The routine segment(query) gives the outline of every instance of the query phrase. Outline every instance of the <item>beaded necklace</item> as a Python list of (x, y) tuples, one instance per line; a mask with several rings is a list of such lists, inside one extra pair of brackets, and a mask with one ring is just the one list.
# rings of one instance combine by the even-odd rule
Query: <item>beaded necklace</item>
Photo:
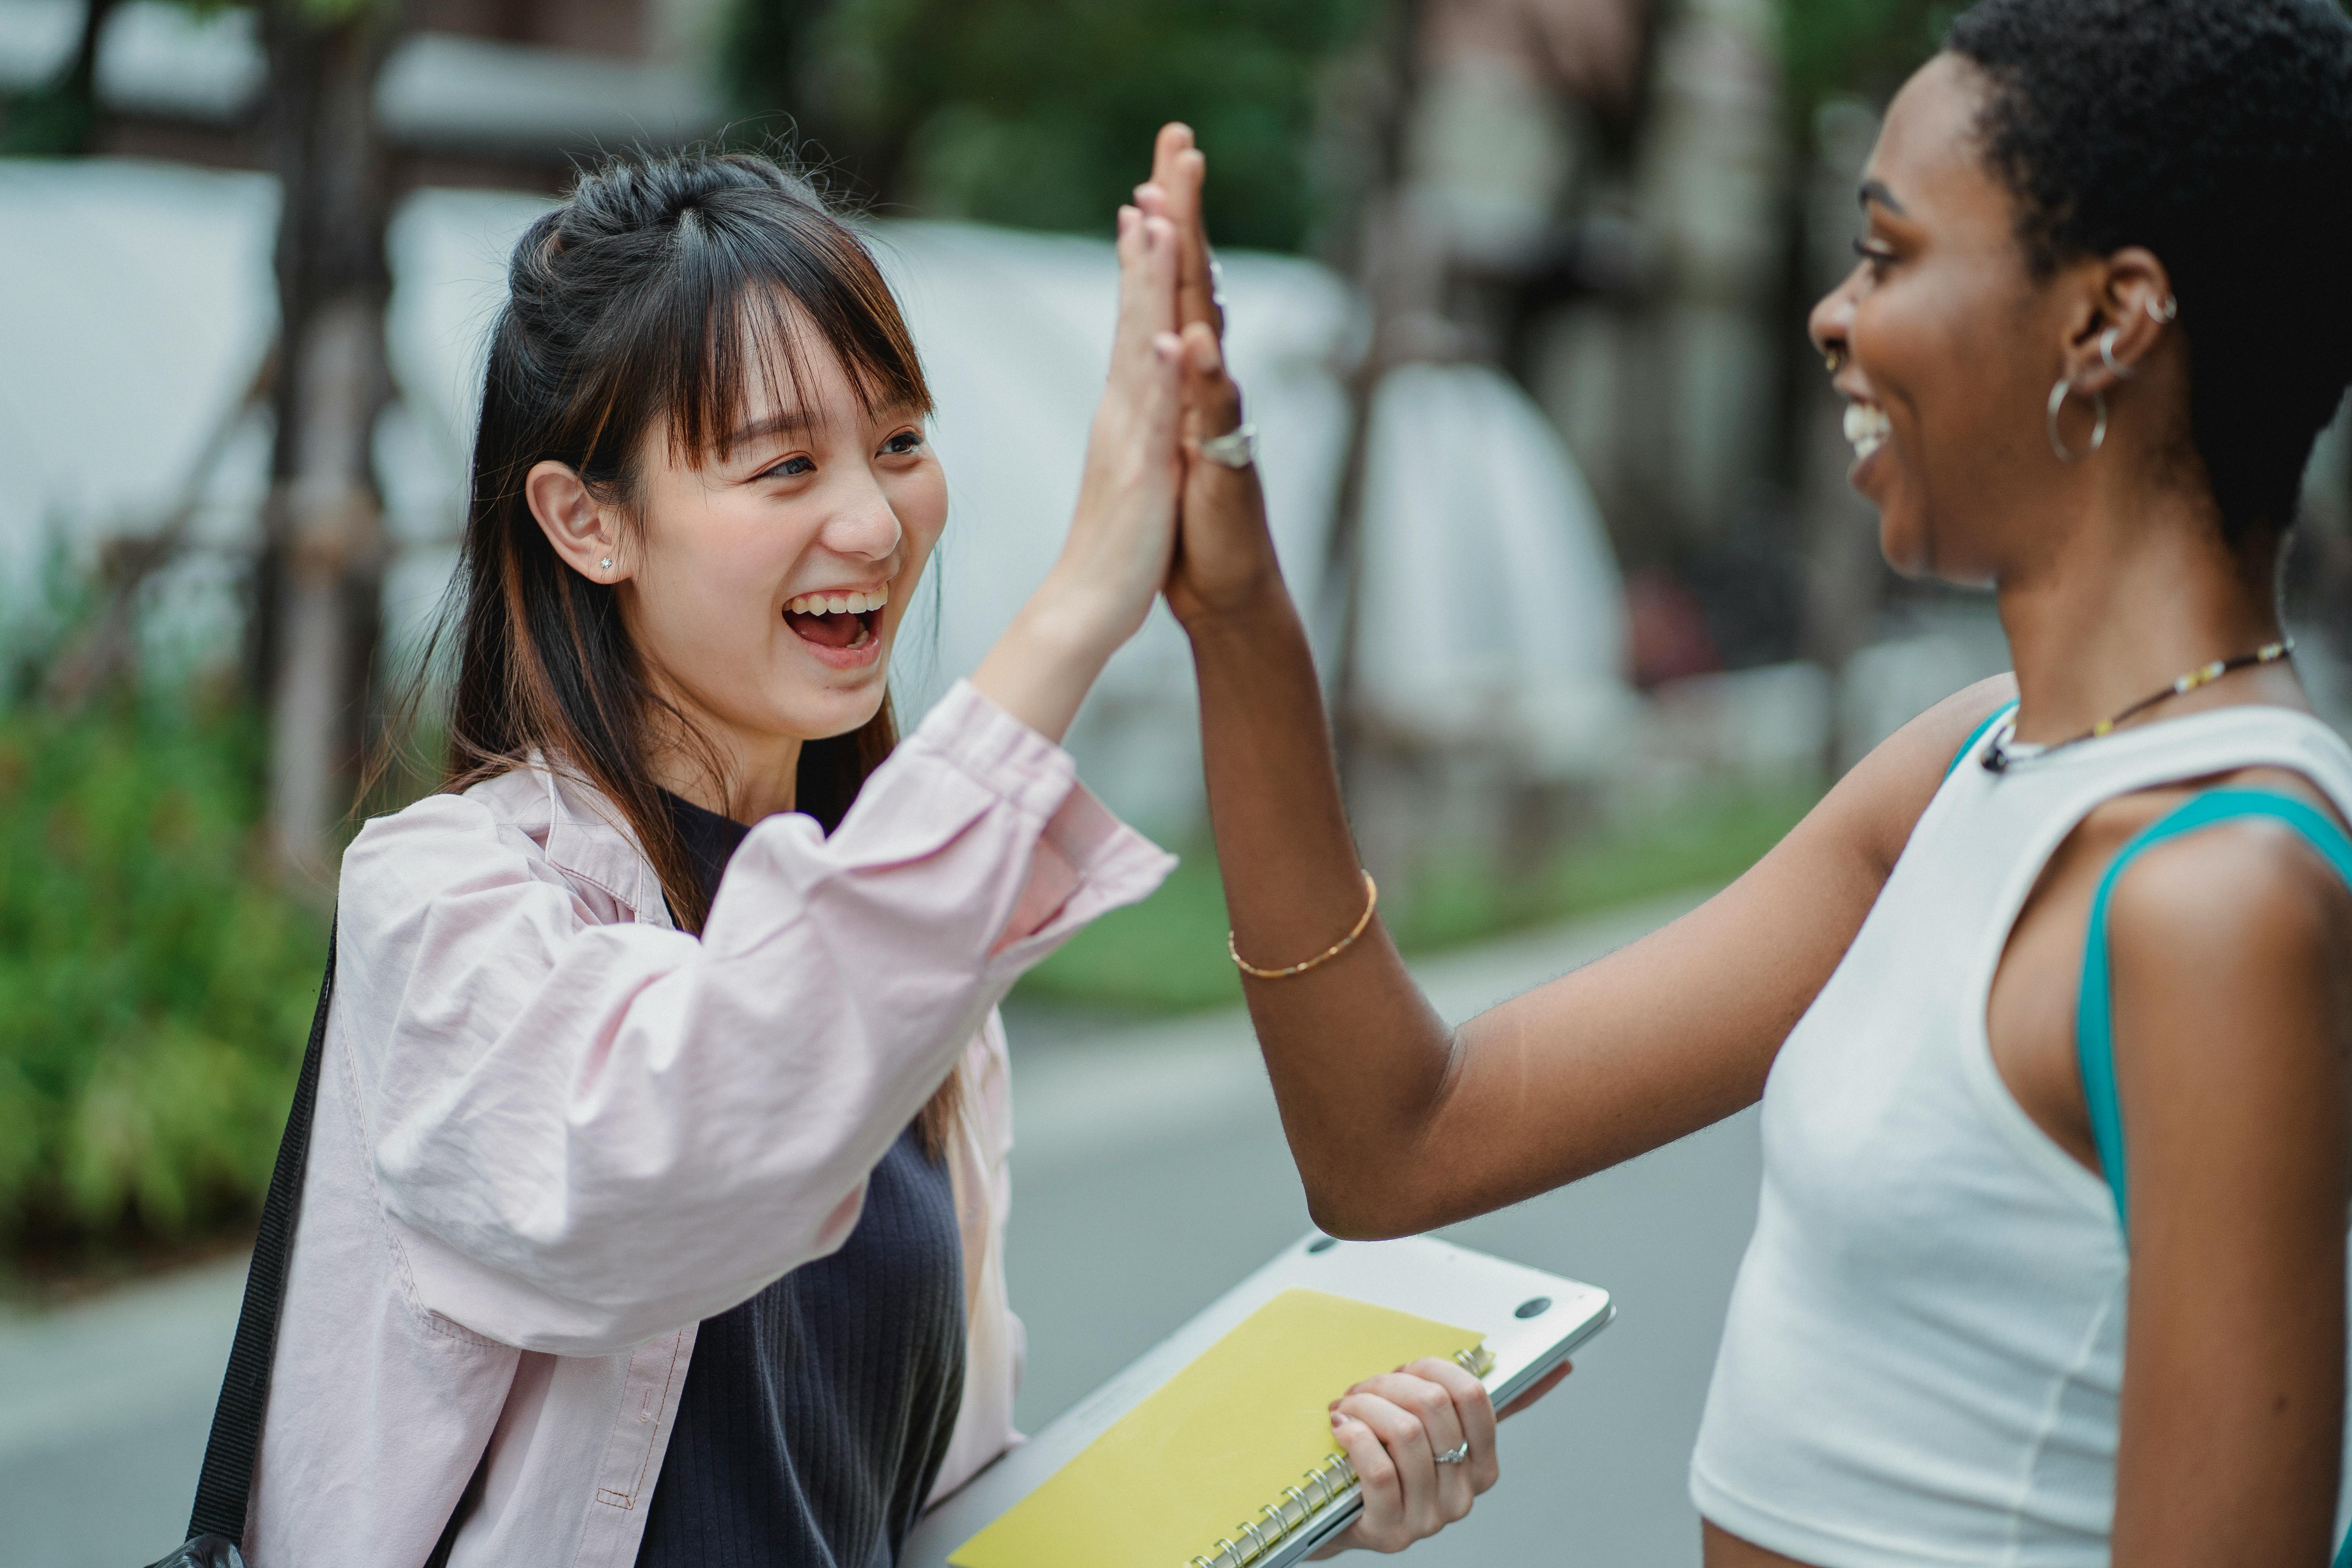
[(2005, 743), (1997, 732), (1981, 756), (1980, 764), (1987, 772), (1998, 774), (2006, 772), (2011, 765), (2046, 758), (2049, 754), (2110, 734), (2117, 726), (2165, 700), (2197, 689), (2237, 670), (2272, 663), (2292, 657), (2294, 645), (2288, 637), (2248, 654), (2213, 661), (2180, 676), (2158, 691), (2136, 702), (2072, 739), (2043, 745)]

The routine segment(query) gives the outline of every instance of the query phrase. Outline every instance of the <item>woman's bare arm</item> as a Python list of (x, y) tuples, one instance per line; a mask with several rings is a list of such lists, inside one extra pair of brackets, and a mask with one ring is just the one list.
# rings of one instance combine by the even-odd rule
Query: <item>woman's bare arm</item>
[[(1633, 946), (1450, 1030), (1420, 994), (1379, 923), (1334, 961), (1286, 980), (1244, 979), (1246, 996), (1314, 1215), (1336, 1235), (1413, 1233), (1534, 1194), (1687, 1134), (1756, 1100), (1780, 1044), (1841, 960), (1969, 730), (2011, 694), (2006, 679), (1972, 688), (1922, 716), (1858, 765), (1757, 868), (1699, 910)], [(1194, 458), (1187, 468), (1170, 605), (1192, 638), (1212, 817), (1238, 951), (1263, 968), (1297, 963), (1328, 948), (1359, 917), (1366, 892), (1337, 781), (1317, 673), (1273, 550), (1255, 472)], [(1138, 199), (1177, 226), (1188, 440), (1230, 432), (1242, 421), (1241, 396), (1223, 366), (1197, 205), (1200, 169), (1164, 137), (1154, 183)]]
[(2315, 854), (2281, 828), (2235, 825), (2153, 849), (2119, 879), (2111, 915), (2116, 1072), (2128, 1142), (2131, 1266), (2114, 1560), (2152, 1566), (2329, 1562), (2341, 1452), (2346, 1346), (2346, 1207), (2352, 1166), (2352, 894)]
[[(1629, 948), (1449, 1029), (1419, 992), (1379, 923), (1339, 958), (1292, 979), (1244, 981), (1247, 1001), (1316, 1219), (1337, 1235), (1410, 1234), (1523, 1199), (1672, 1141), (1756, 1101), (1778, 1047), (1849, 947), (1917, 817), (1969, 729), (2007, 697), (2004, 683), (1986, 683), (1927, 713), (1857, 766), (1757, 868), (1696, 910)], [(1295, 963), (1331, 945), (1360, 910), (1365, 891), (1340, 798), (1307, 638), (1276, 577), (1248, 602), (1186, 616), (1199, 679), (1213, 825), (1238, 950), (1262, 967)], [(1199, 482), (1188, 490), (1184, 549), (1197, 561), (1211, 528)], [(1202, 476), (1207, 486), (1255, 491), (1246, 476)]]

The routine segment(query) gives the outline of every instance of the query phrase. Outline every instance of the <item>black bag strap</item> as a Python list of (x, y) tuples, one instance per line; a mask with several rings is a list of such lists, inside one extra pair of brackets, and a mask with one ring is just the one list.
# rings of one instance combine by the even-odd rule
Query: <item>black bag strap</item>
[(292, 1237), (302, 1186), (335, 973), (335, 934), (331, 924), (328, 955), (314, 1017), (290, 1111), (263, 1208), (238, 1323), (202, 1466), (188, 1534), (190, 1542), (207, 1534), (241, 1543), (267, 1403)]

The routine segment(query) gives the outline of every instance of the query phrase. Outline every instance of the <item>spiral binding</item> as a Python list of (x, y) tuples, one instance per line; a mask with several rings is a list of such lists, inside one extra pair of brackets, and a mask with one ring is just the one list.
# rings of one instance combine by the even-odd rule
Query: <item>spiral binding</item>
[[(1243, 1540), (1221, 1539), (1210, 1553), (1191, 1558), (1188, 1568), (1242, 1568), (1264, 1559), (1286, 1538), (1299, 1530), (1321, 1509), (1348, 1496), (1358, 1485), (1352, 1461), (1344, 1453), (1332, 1456), (1327, 1462), (1303, 1472), (1300, 1484), (1283, 1488), (1281, 1501), (1262, 1508), (1260, 1521), (1244, 1521), (1234, 1528)], [(1306, 1489), (1312, 1489), (1316, 1495), (1311, 1500)]]
[[(1243, 1568), (1264, 1560), (1323, 1509), (1348, 1497), (1359, 1484), (1350, 1458), (1344, 1452), (1303, 1473), (1301, 1485), (1283, 1487), (1281, 1500), (1260, 1509), (1260, 1520), (1236, 1524), (1235, 1532), (1244, 1539), (1221, 1538), (1209, 1553), (1192, 1557), (1186, 1568)], [(1496, 1365), (1494, 1353), (1482, 1345), (1455, 1352), (1452, 1359), (1476, 1376), (1485, 1378)], [(1306, 1489), (1313, 1488), (1317, 1496), (1310, 1500)]]

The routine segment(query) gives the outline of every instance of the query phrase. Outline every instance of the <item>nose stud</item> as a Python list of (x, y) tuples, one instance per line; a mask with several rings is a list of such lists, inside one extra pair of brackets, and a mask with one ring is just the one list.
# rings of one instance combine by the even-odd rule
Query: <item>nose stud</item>
[(1846, 351), (1843, 344), (1832, 344), (1823, 351), (1824, 364), (1828, 373), (1833, 376), (1841, 372), (1846, 361)]

